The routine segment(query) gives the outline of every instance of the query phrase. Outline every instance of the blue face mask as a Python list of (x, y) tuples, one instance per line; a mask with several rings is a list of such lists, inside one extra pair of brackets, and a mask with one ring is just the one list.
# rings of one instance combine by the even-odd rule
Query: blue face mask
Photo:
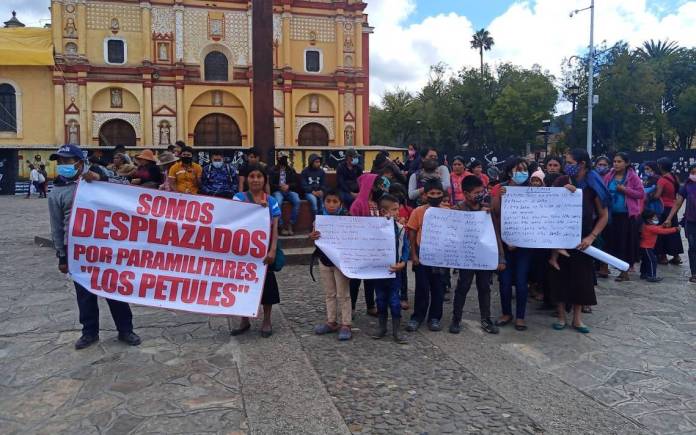
[(77, 169), (76, 169), (74, 164), (63, 164), (61, 165), (57, 165), (57, 171), (58, 175), (64, 178), (69, 179), (73, 179), (77, 174)]
[(213, 167), (219, 169), (223, 167), (224, 162), (218, 161), (213, 161), (212, 164)]
[(354, 165), (358, 165), (359, 163), (359, 158), (356, 157), (352, 159), (352, 164)]
[(580, 169), (578, 164), (567, 164), (569, 163), (565, 164), (564, 169), (565, 174), (571, 177), (576, 177), (578, 174)]
[(514, 172), (512, 178), (513, 182), (518, 185), (524, 184), (528, 179), (528, 172), (524, 171), (525, 172)]
[(609, 172), (609, 167), (596, 167), (595, 169), (598, 174), (603, 175), (604, 175)]

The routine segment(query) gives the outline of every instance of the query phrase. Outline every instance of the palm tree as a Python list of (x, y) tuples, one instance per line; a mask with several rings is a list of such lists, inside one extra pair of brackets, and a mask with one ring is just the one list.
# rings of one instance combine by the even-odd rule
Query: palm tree
[(670, 56), (680, 49), (677, 42), (667, 40), (663, 41), (659, 40), (655, 41), (652, 39), (643, 43), (642, 47), (638, 48), (637, 52), (638, 56), (645, 60), (651, 59), (654, 60), (658, 60), (666, 58)]
[(474, 34), (471, 43), (471, 48), (479, 50), (481, 62), (481, 74), (483, 75), (484, 71), (484, 67), (483, 56), (484, 50), (489, 51), (495, 43), (493, 38), (490, 35), (489, 31), (482, 28)]

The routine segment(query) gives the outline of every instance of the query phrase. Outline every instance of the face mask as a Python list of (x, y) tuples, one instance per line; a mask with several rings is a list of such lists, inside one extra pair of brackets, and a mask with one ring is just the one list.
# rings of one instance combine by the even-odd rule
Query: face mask
[(692, 174), (689, 177), (689, 178), (692, 182), (696, 182), (696, 175)]
[(423, 162), (423, 168), (428, 171), (432, 171), (438, 168), (439, 164), (437, 160), (433, 159), (428, 159), (424, 161)]
[(519, 185), (523, 184), (527, 181), (528, 177), (528, 172), (524, 171), (525, 172), (514, 172), (512, 178), (514, 182), (514, 183)]
[(360, 158), (356, 157), (351, 160), (351, 161), (353, 165), (358, 165), (359, 163), (359, 159)]
[(609, 172), (609, 167), (605, 167), (603, 166), (601, 167), (596, 167), (595, 169), (598, 174), (603, 175), (604, 175)]
[(67, 179), (71, 179), (75, 177), (77, 174), (77, 170), (74, 165), (75, 164), (64, 164), (60, 165), (57, 165), (57, 171), (58, 175), (62, 177)]
[(653, 225), (658, 225), (659, 223), (659, 219), (655, 218), (650, 221), (650, 223)]
[(580, 168), (578, 164), (565, 164), (564, 169), (565, 174), (571, 177), (575, 177), (578, 175)]
[(187, 164), (188, 164), (192, 163), (193, 159), (192, 157), (181, 157), (181, 159), (182, 163)]
[(416, 153), (415, 150), (409, 150), (408, 153), (409, 157), (414, 157)]
[(433, 198), (434, 197), (428, 197), (427, 200), (428, 204), (433, 207), (439, 207), (443, 200), (443, 199), (442, 195), (441, 197), (437, 197)]
[(219, 169), (223, 167), (224, 162), (218, 161), (213, 161), (212, 164), (213, 167)]
[(486, 193), (483, 191), (479, 193), (472, 197), (469, 197), (471, 202), (477, 204), (479, 204), (483, 202), (486, 196)]
[(388, 191), (391, 185), (391, 182), (387, 177), (383, 176), (381, 177), (382, 181), (382, 190), (387, 191)]

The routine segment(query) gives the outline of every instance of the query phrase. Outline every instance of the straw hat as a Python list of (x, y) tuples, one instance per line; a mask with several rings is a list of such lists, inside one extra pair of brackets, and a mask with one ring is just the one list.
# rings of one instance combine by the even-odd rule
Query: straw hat
[(179, 160), (179, 158), (174, 155), (174, 154), (168, 151), (167, 151), (160, 153), (158, 158), (157, 161), (157, 165), (162, 166), (172, 163), (173, 163)]
[(152, 162), (156, 162), (157, 160), (152, 150), (148, 149), (146, 149), (142, 151), (142, 152), (134, 157), (138, 159), (147, 160)]

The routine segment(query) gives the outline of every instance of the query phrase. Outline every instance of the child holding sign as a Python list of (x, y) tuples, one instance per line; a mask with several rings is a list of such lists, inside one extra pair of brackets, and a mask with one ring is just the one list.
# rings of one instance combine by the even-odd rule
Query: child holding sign
[(380, 215), (393, 219), (396, 244), (396, 254), (395, 263), (389, 268), (390, 272), (395, 274), (395, 278), (374, 280), (375, 287), (379, 326), (373, 338), (378, 339), (383, 338), (387, 332), (388, 304), (392, 315), (392, 333), (394, 341), (401, 344), (406, 343), (399, 333), (401, 317), (400, 290), (401, 286), (399, 273), (405, 269), (408, 261), (410, 250), (408, 237), (405, 228), (398, 222), (399, 212), (399, 200), (390, 194), (384, 194), (380, 200)]
[[(314, 332), (319, 335), (338, 332), (338, 340), (343, 341), (350, 340), (352, 336), (351, 328), (352, 322), (352, 312), (349, 280), (318, 247), (315, 252), (319, 259), (321, 279), (325, 294), (327, 322), (315, 327)], [(340, 194), (337, 190), (329, 190), (324, 195), (323, 209), (319, 211), (320, 214), (334, 216), (347, 216), (348, 212), (342, 205)], [(319, 240), (321, 236), (320, 232), (314, 230), (309, 236), (312, 241)], [(338, 313), (340, 307), (341, 321), (340, 327), (337, 321)]]
[[(453, 308), (452, 322), (449, 328), (449, 333), (458, 334), (462, 330), (460, 325), (466, 298), (475, 276), (478, 295), (481, 327), (486, 333), (496, 334), (500, 331), (491, 319), (491, 291), (490, 284), (492, 279), (493, 271), (487, 270), (460, 270), (458, 282), (456, 287)], [(464, 200), (456, 208), (463, 211), (490, 211), (482, 206), (486, 194), (483, 182), (477, 176), (469, 175), (464, 178), (461, 183), (461, 188), (464, 195)], [(505, 255), (502, 244), (499, 225), (494, 225), (498, 247), (499, 263), (497, 271), (502, 272), (506, 267)]]
[(413, 212), (407, 225), (412, 259), (416, 274), (416, 285), (414, 303), (414, 311), (408, 324), (407, 331), (412, 332), (417, 331), (423, 321), (428, 320), (428, 326), (431, 331), (440, 331), (444, 299), (444, 289), (443, 280), (438, 268), (420, 264), (419, 257), (419, 250), (425, 213), (429, 207), (440, 207), (444, 197), (444, 191), (442, 183), (437, 179), (430, 179), (424, 184), (423, 191), (428, 204), (417, 207)]

